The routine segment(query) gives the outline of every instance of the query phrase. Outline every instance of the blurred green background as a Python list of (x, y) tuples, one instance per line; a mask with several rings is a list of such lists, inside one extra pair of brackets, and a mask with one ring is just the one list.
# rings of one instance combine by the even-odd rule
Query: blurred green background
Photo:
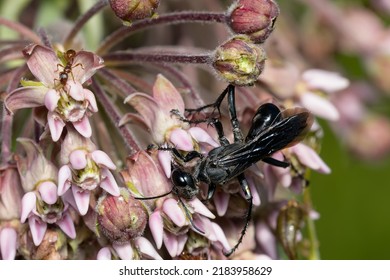
[(324, 175), (313, 172), (310, 184), (314, 209), (320, 213), (320, 219), (315, 222), (320, 246), (321, 259), (390, 259), (390, 244), (389, 240), (390, 234), (390, 159), (379, 162), (365, 162), (352, 157), (346, 150), (330, 129), (324, 125), (325, 133), (321, 156), (333, 171), (330, 175)]

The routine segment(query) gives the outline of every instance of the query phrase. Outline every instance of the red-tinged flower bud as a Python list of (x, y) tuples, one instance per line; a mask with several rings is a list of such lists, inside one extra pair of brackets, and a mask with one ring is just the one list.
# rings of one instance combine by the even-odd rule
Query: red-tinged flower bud
[(108, 195), (103, 196), (98, 202), (97, 207), (97, 211), (98, 229), (112, 242), (118, 244), (123, 244), (130, 241), (132, 239), (142, 235), (146, 227), (148, 216), (146, 208), (141, 201), (134, 199), (126, 189), (121, 189), (120, 196), (115, 197)]
[(158, 8), (160, 0), (110, 0), (110, 4), (112, 9), (116, 15), (124, 21), (130, 22), (134, 20), (137, 20), (146, 18), (151, 17), (155, 14), (155, 10)]
[(251, 85), (256, 81), (263, 70), (266, 57), (264, 49), (259, 46), (252, 43), (248, 37), (244, 36), (236, 36), (219, 46), (215, 51), (212, 64), (219, 75), (221, 77), (229, 83), (240, 86)]
[(229, 21), (228, 22), (231, 28), (235, 33), (248, 35), (253, 42), (258, 43), (263, 43), (268, 37), (273, 30), (275, 20), (279, 14), (279, 6), (272, 0), (239, 0), (230, 7), (228, 14)]

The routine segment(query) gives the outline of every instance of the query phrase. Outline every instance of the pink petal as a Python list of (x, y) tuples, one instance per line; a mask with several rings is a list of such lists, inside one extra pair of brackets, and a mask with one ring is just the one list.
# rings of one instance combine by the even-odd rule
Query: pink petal
[(71, 79), (68, 79), (66, 86), (66, 89), (68, 93), (71, 97), (77, 101), (84, 101), (85, 97), (84, 96), (84, 89), (80, 83)]
[(263, 223), (264, 222), (260, 222), (256, 224), (256, 230), (255, 232), (257, 241), (260, 243), (262, 249), (263, 249), (264, 253), (271, 257), (272, 259), (276, 259), (277, 255), (276, 241), (274, 235), (268, 227), (268, 226)]
[(68, 165), (65, 165), (60, 168), (58, 176), (58, 190), (57, 192), (58, 196), (61, 196), (70, 188), (71, 184), (70, 180), (72, 179), (72, 174), (70, 169)]
[(21, 218), (21, 222), (24, 223), (28, 217), (31, 212), (36, 209), (36, 200), (37, 200), (36, 196), (34, 192), (28, 192), (23, 196), (22, 201)]
[(15, 258), (17, 246), (17, 233), (15, 229), (7, 227), (4, 227), (0, 232), (0, 246), (1, 256), (3, 260), (14, 260)]
[(78, 51), (73, 63), (72, 73), (75, 81), (79, 81), (82, 85), (83, 84), (94, 75), (97, 70), (103, 67), (104, 67), (103, 60), (103, 59), (92, 52), (86, 51), (80, 50), (82, 51)]
[(53, 182), (49, 181), (45, 181), (41, 183), (40, 183), (38, 187), (38, 190), (41, 196), (42, 200), (46, 203), (51, 205), (52, 204), (56, 203), (57, 199), (58, 199), (57, 192), (57, 187)]
[(162, 245), (163, 237), (163, 220), (161, 216), (161, 212), (160, 211), (156, 211), (152, 213), (149, 218), (149, 227), (152, 234), (154, 240), (158, 249), (160, 249)]
[(83, 136), (86, 138), (87, 138), (91, 137), (92, 133), (92, 129), (88, 118), (85, 114), (84, 117), (80, 120), (76, 122), (73, 122), (73, 125), (76, 130)]
[(130, 243), (120, 244), (113, 243), (112, 246), (113, 247), (120, 258), (120, 259), (125, 260), (132, 260), (133, 258), (133, 249)]
[(76, 232), (74, 224), (72, 219), (69, 213), (65, 213), (62, 218), (58, 221), (56, 223), (61, 229), (69, 238), (74, 239), (76, 238)]
[(87, 160), (86, 153), (88, 153), (84, 150), (77, 149), (77, 150), (72, 151), (69, 156), (69, 161), (73, 169), (78, 170), (84, 169), (87, 165)]
[(116, 169), (116, 165), (114, 163), (106, 153), (100, 150), (96, 150), (91, 153), (92, 160), (99, 165), (101, 165), (108, 168), (109, 169), (114, 170)]
[(39, 219), (39, 218), (35, 216), (31, 216), (29, 219), (29, 225), (31, 233), (35, 246), (39, 246), (43, 239), (46, 232), (47, 226), (47, 224)]
[(225, 250), (228, 251), (232, 248), (231, 247), (222, 229), (218, 224), (211, 222), (212, 228), (216, 237), (216, 238), (222, 245)]
[(163, 236), (165, 246), (168, 252), (171, 257), (176, 257), (176, 255), (178, 247), (178, 242), (176, 236), (166, 231), (164, 235)]
[(44, 98), (44, 103), (47, 109), (52, 112), (57, 108), (58, 100), (59, 102), (60, 97), (58, 93), (55, 89), (49, 89), (46, 94)]
[(36, 107), (43, 106), (45, 102), (45, 96), (48, 90), (48, 88), (41, 86), (27, 86), (25, 87), (18, 88), (7, 95), (4, 102), (6, 107), (8, 111), (13, 112), (19, 109), (26, 108), (32, 108)]
[[(270, 167), (275, 176), (277, 180), (282, 186), (286, 188), (291, 186), (292, 180), (291, 171), (290, 167), (284, 168), (279, 167), (271, 165)], [(277, 152), (272, 155), (272, 157), (280, 161), (284, 161), (284, 157), (282, 153), (281, 152)]]
[(224, 216), (227, 210), (230, 198), (230, 195), (227, 193), (223, 191), (218, 191), (214, 193), (213, 199), (216, 209), (218, 216)]
[(188, 132), (180, 128), (179, 128), (172, 130), (169, 137), (169, 141), (175, 145), (177, 149), (185, 151), (192, 151), (194, 148), (193, 142), (191, 137)]
[(180, 227), (184, 226), (186, 222), (186, 218), (185, 215), (175, 199), (171, 198), (169, 198), (164, 201), (163, 206), (163, 210), (166, 215), (171, 219), (173, 223)]
[(195, 140), (199, 143), (207, 143), (212, 146), (215, 147), (221, 146), (205, 131), (205, 130), (199, 127), (191, 127), (188, 131)]
[(302, 75), (303, 80), (306, 82), (311, 89), (315, 89), (322, 90), (326, 92), (333, 92), (337, 91), (342, 90), (348, 87), (350, 83), (349, 80), (343, 77), (339, 74), (335, 72), (331, 72), (319, 69), (312, 69), (305, 71)]
[(90, 111), (94, 112), (98, 112), (98, 108), (95, 96), (90, 90), (83, 88), (84, 92), (85, 100), (87, 100), (89, 102), (89, 106), (88, 107)]
[(296, 155), (301, 163), (306, 166), (321, 173), (328, 174), (332, 171), (330, 169), (326, 164), (312, 148), (308, 146), (301, 143), (300, 143), (290, 148)]
[(184, 102), (180, 94), (170, 81), (160, 74), (159, 73), (153, 87), (153, 96), (156, 101), (165, 112), (169, 114), (172, 109), (176, 109), (180, 112), (184, 112)]
[(139, 250), (140, 250), (142, 254), (147, 256), (153, 259), (158, 260), (162, 260), (162, 258), (155, 249), (151, 243), (147, 239), (143, 237), (139, 237), (134, 240), (135, 246), (136, 244)]
[(188, 204), (195, 210), (193, 211), (209, 218), (214, 219), (215, 217), (215, 216), (201, 201), (197, 198), (195, 198), (189, 201), (188, 200)]
[(111, 260), (111, 253), (109, 248), (108, 247), (104, 247), (100, 249), (97, 255), (97, 260)]
[(72, 191), (77, 207), (79, 211), (82, 216), (86, 214), (88, 210), (89, 206), (90, 196), (90, 191), (81, 189), (76, 186), (72, 186)]
[(58, 141), (62, 133), (63, 129), (65, 125), (64, 121), (61, 119), (55, 114), (51, 112), (48, 112), (48, 117), (47, 115), (48, 123), (52, 139), (54, 142)]
[(151, 97), (150, 96), (143, 93), (134, 93), (130, 95), (124, 100), (124, 103), (127, 103), (131, 105), (143, 118), (147, 126), (150, 128), (152, 127), (153, 123), (155, 123), (158, 115), (161, 113), (161, 109), (158, 103)]
[(177, 248), (176, 256), (178, 256), (183, 252), (184, 246), (185, 246), (188, 239), (188, 235), (187, 234), (184, 234), (177, 236), (178, 245)]
[(109, 193), (114, 196), (119, 196), (120, 192), (119, 188), (114, 177), (108, 169), (104, 168), (101, 169), (101, 174), (104, 179), (101, 181), (100, 186), (103, 189)]
[(29, 59), (27, 60), (27, 64), (30, 70), (35, 77), (41, 82), (45, 85), (50, 88), (54, 88), (55, 79), (59, 79), (59, 73), (62, 69), (57, 66), (60, 62), (54, 51), (52, 49), (45, 47), (41, 45), (36, 45), (32, 50)]
[(315, 94), (310, 92), (306, 92), (301, 95), (301, 100), (300, 100), (303, 106), (312, 112), (313, 114), (325, 119), (332, 121), (337, 121), (339, 118), (339, 113), (336, 107), (328, 100)]
[(157, 155), (158, 157), (159, 162), (167, 178), (170, 178), (171, 174), (171, 164), (172, 156), (170, 151), (167, 151), (159, 150)]
[(251, 178), (248, 178), (247, 180), (252, 196), (252, 201), (254, 206), (260, 206), (261, 202), (260, 200), (260, 196), (257, 188), (256, 187), (256, 186)]

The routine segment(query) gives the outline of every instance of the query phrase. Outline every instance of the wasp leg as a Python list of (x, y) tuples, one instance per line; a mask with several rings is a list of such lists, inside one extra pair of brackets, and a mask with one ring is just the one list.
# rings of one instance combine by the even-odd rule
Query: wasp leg
[(273, 165), (279, 167), (286, 168), (290, 166), (290, 163), (284, 161), (280, 161), (276, 159), (271, 157), (267, 157), (267, 158), (262, 159), (262, 161), (271, 165)]
[(249, 204), (247, 212), (245, 216), (245, 224), (241, 232), (241, 234), (236, 244), (230, 251), (226, 252), (224, 252), (224, 255), (228, 257), (234, 253), (234, 252), (242, 242), (244, 236), (249, 225), (251, 219), (253, 204), (253, 199), (249, 186), (245, 177), (244, 174), (240, 174), (237, 178), (244, 193), (245, 198)]
[(198, 108), (194, 109), (185, 109), (185, 111), (191, 115), (191, 114), (198, 113), (205, 110), (205, 109), (210, 108), (217, 109), (220, 116), (220, 107), (223, 100), (228, 93), (229, 91), (229, 89), (232, 85), (229, 84), (227, 88), (223, 91), (214, 103), (208, 104)]
[(230, 118), (233, 130), (234, 140), (234, 142), (238, 142), (242, 143), (244, 138), (243, 137), (239, 122), (237, 118), (237, 116), (235, 104), (235, 86), (229, 84), (228, 89), (228, 103)]

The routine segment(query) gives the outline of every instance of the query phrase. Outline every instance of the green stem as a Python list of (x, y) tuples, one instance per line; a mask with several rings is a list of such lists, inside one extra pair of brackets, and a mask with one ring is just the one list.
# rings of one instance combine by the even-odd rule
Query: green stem
[[(310, 250), (309, 259), (312, 260), (320, 260), (319, 244), (315, 226), (314, 221), (310, 216), (311, 215), (306, 215), (306, 221), (308, 236), (310, 243)], [(312, 202), (310, 192), (310, 188), (305, 188), (303, 195), (303, 199), (305, 205), (309, 211), (312, 209)]]
[(66, 37), (65, 36), (64, 45), (65, 49), (67, 49), (71, 47), (73, 42), (73, 40), (78, 33), (89, 19), (93, 17), (96, 14), (108, 4), (108, 0), (100, 0), (85, 13), (78, 18), (74, 24), (72, 29)]
[(157, 25), (166, 24), (176, 24), (194, 22), (213, 23), (211, 22), (226, 23), (228, 17), (223, 13), (197, 12), (177, 12), (175, 13), (169, 13), (159, 16), (155, 18), (151, 18), (138, 21), (129, 26), (124, 26), (119, 29), (113, 33), (105, 39), (97, 50), (97, 54), (101, 55), (108, 52), (111, 48), (128, 37), (135, 32)]
[(0, 17), (0, 25), (4, 25), (20, 34), (20, 35), (24, 36), (28, 38), (33, 42), (37, 44), (41, 44), (41, 40), (39, 36), (30, 29), (27, 27), (19, 23), (11, 21), (7, 19)]

